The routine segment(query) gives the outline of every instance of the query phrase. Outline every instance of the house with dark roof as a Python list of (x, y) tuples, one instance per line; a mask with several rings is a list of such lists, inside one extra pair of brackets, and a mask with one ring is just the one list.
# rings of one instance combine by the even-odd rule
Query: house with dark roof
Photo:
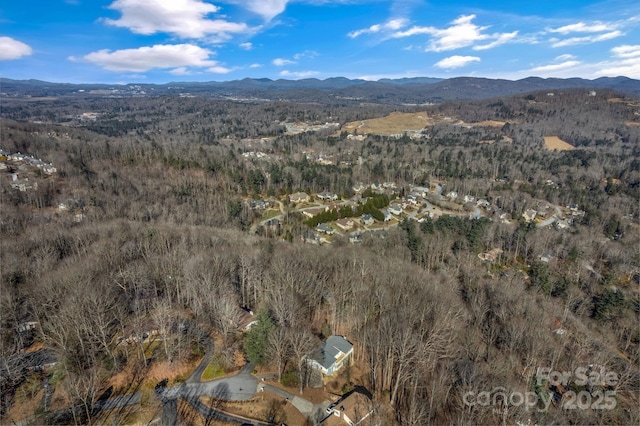
[(34, 352), (30, 352), (24, 355), (23, 362), (27, 370), (32, 371), (43, 371), (50, 368), (54, 367), (58, 362), (58, 356), (56, 352), (52, 349), (45, 348)]
[(344, 367), (352, 362), (353, 358), (353, 345), (343, 337), (334, 335), (329, 337), (320, 347), (310, 354), (307, 359), (307, 363), (311, 368), (319, 371), (325, 376), (332, 376)]

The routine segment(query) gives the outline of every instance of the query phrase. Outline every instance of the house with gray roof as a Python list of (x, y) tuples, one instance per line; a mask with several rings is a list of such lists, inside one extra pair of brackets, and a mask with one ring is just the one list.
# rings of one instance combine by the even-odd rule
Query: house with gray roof
[(311, 353), (307, 360), (308, 365), (313, 369), (320, 371), (324, 376), (332, 376), (353, 360), (353, 345), (343, 337), (334, 335), (330, 337), (322, 343), (321, 347)]
[(387, 209), (389, 213), (393, 214), (398, 216), (402, 214), (403, 211), (401, 206), (397, 204), (391, 204)]
[(322, 192), (317, 195), (317, 196), (319, 199), (324, 200), (334, 201), (338, 199), (338, 195), (334, 193), (328, 192)]
[(317, 231), (320, 232), (330, 235), (334, 233), (335, 231), (333, 228), (325, 223), (320, 223), (316, 228)]
[(368, 214), (364, 214), (361, 218), (361, 222), (365, 225), (371, 225), (374, 223), (374, 219), (372, 215)]

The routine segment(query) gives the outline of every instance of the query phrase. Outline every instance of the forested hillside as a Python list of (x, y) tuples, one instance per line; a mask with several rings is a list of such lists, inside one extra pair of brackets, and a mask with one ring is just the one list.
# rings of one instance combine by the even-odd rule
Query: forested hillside
[[(237, 371), (247, 357), (260, 372), (275, 373), (292, 392), (312, 392), (303, 360), (326, 336), (341, 335), (354, 344), (354, 364), (322, 389), (337, 395), (361, 386), (371, 392), (375, 411), (361, 424), (639, 424), (640, 298), (640, 101), (615, 92), (569, 89), (473, 101), (455, 101), (428, 106), (384, 105), (339, 99), (326, 103), (232, 101), (170, 96), (122, 99), (3, 99), (0, 123), (0, 187), (1, 409), (3, 423), (31, 418), (35, 424), (146, 423), (162, 416), (164, 402), (157, 387), (183, 383), (208, 350), (225, 373)], [(321, 244), (306, 244), (313, 227), (304, 209), (335, 210), (335, 218), (356, 218), (407, 198), (424, 187), (425, 205), (441, 214), (403, 213), (387, 224), (375, 216), (372, 228), (357, 223), (358, 238), (340, 230)], [(420, 113), (433, 121), (423, 128), (364, 135), (344, 125), (387, 116), (391, 113)], [(616, 380), (556, 381), (539, 372), (574, 372), (578, 369), (615, 374)], [(138, 408), (104, 409), (102, 398), (141, 392)], [(263, 326), (246, 334), (241, 331), (249, 309), (261, 316)], [(214, 424), (180, 405), (181, 424)], [(54, 363), (43, 367), (28, 355), (46, 349)], [(384, 198), (356, 187), (390, 183)], [(570, 146), (558, 151), (545, 146), (545, 138), (556, 137)], [(508, 398), (513, 394), (535, 396), (531, 407)], [(288, 196), (300, 191), (312, 195), (306, 204), (293, 202)], [(338, 206), (318, 199), (324, 193), (335, 193)], [(313, 131), (291, 131), (294, 127), (316, 126)], [(527, 219), (530, 210), (538, 212), (537, 221)], [(260, 200), (272, 209), (254, 208)], [(491, 394), (486, 405), (478, 398)]]

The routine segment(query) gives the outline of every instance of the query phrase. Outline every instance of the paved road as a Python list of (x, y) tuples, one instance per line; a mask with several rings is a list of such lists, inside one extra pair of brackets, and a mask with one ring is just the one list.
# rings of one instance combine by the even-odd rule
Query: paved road
[(269, 384), (262, 384), (258, 385), (258, 392), (264, 391), (272, 393), (281, 397), (292, 404), (292, 405), (306, 417), (314, 421), (319, 422), (326, 414), (325, 409), (330, 405), (330, 401), (325, 401), (319, 404), (315, 404), (299, 396), (282, 389)]
[(186, 399), (196, 399), (200, 396), (211, 396), (222, 399), (233, 401), (243, 401), (248, 400), (254, 397), (257, 391), (258, 380), (251, 374), (255, 365), (248, 362), (239, 373), (233, 376), (217, 379), (209, 382), (191, 383), (184, 383), (164, 390), (160, 394), (161, 400), (168, 400), (175, 399), (180, 397)]
[(209, 407), (196, 398), (187, 400), (187, 402), (195, 408), (208, 420), (216, 420), (225, 422), (238, 423), (245, 425), (264, 426), (269, 426), (270, 424), (247, 418), (218, 411)]
[(207, 338), (206, 345), (205, 354), (201, 362), (191, 375), (186, 379), (185, 383), (197, 383), (201, 382), (201, 377), (209, 363), (210, 363), (213, 356), (213, 339), (206, 333), (206, 340)]
[(561, 217), (562, 213), (561, 208), (557, 206), (553, 207), (555, 208), (556, 213), (547, 219), (543, 221), (538, 223), (536, 226), (539, 228), (551, 225), (554, 222)]
[[(221, 399), (233, 401), (244, 401), (252, 399), (258, 392), (267, 391), (279, 396), (289, 402), (306, 417), (317, 422), (325, 416), (325, 409), (329, 404), (329, 400), (319, 404), (315, 404), (299, 396), (277, 387), (266, 383), (252, 375), (254, 367), (253, 363), (247, 363), (236, 375), (214, 380), (210, 382), (190, 383), (184, 383), (164, 390), (159, 394), (160, 399), (166, 403), (181, 398), (189, 403), (207, 418), (211, 418), (228, 421), (241, 422), (248, 422), (241, 417), (229, 415), (208, 407), (199, 400), (200, 396), (210, 396)], [(262, 423), (253, 421), (253, 423), (261, 425)]]
[(101, 401), (94, 404), (94, 409), (106, 410), (110, 410), (138, 404), (141, 402), (142, 392), (137, 392), (133, 394), (120, 396)]

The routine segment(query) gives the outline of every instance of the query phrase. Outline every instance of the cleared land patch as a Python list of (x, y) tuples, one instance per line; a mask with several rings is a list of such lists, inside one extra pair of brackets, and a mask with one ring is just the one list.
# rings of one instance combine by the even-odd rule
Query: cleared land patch
[(429, 117), (426, 112), (408, 113), (394, 112), (387, 116), (380, 118), (371, 119), (346, 123), (340, 130), (352, 133), (356, 130), (358, 134), (372, 134), (387, 135), (400, 134), (406, 131), (414, 130), (415, 131), (420, 130), (430, 125), (435, 124), (438, 120), (433, 117)]
[(556, 150), (561, 151), (568, 150), (572, 150), (576, 149), (575, 147), (555, 136), (545, 136), (544, 141), (545, 147), (549, 150)]
[(503, 121), (489, 120), (479, 122), (475, 123), (468, 123), (473, 126), (484, 127), (502, 127), (507, 123)]

